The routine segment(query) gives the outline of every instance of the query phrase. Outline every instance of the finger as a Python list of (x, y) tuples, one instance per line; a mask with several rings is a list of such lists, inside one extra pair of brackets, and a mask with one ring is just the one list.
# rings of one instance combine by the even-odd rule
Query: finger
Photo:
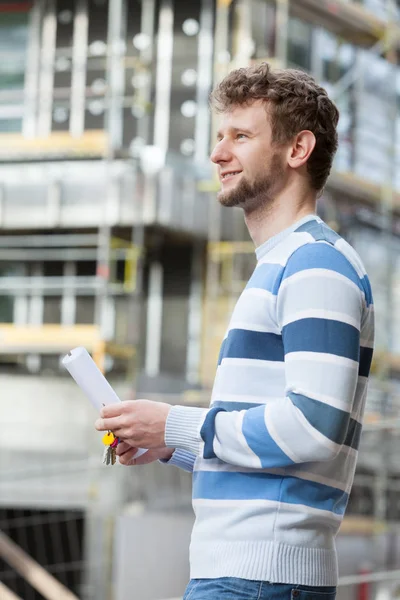
[(121, 422), (121, 416), (109, 418), (100, 418), (95, 421), (95, 428), (99, 431), (112, 431), (115, 433), (116, 430), (120, 430), (123, 426)]
[(130, 407), (134, 402), (133, 400), (127, 400), (108, 405), (103, 407), (100, 412), (100, 416), (104, 418), (109, 418), (119, 416), (129, 411)]
[(100, 411), (100, 417), (105, 418), (109, 418), (118, 416), (122, 414), (122, 402), (112, 404), (105, 406), (104, 405)]
[(119, 456), (119, 462), (123, 465), (129, 466), (131, 465), (135, 465), (136, 461), (133, 457), (137, 451), (137, 448), (131, 448), (131, 450), (126, 451), (123, 455)]
[(119, 455), (124, 453), (132, 447), (127, 443), (122, 441), (120, 441), (116, 449), (116, 453)]
[(124, 454), (128, 451), (132, 449), (136, 451), (137, 451), (137, 448), (133, 448), (132, 446), (125, 442), (120, 442), (117, 447), (116, 452), (118, 456), (120, 456)]

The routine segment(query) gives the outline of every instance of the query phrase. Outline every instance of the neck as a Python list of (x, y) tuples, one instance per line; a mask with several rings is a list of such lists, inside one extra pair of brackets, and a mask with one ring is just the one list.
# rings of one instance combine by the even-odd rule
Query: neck
[(309, 214), (315, 214), (316, 210), (316, 194), (308, 189), (302, 190), (295, 190), (288, 189), (283, 191), (275, 197), (273, 201), (261, 206), (249, 213), (245, 213), (245, 221), (251, 237), (256, 247), (261, 245), (271, 238), (292, 225)]

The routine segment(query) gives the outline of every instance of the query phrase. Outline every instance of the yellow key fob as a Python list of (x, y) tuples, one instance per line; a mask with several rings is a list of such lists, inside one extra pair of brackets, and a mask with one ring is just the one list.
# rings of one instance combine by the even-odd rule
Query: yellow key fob
[(103, 436), (102, 441), (105, 446), (109, 446), (110, 445), (114, 442), (115, 438), (114, 434), (112, 432), (108, 432)]

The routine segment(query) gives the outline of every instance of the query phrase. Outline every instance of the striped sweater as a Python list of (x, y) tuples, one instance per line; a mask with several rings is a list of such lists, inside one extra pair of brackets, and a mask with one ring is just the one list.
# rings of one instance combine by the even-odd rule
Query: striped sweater
[(165, 439), (167, 446), (176, 448), (170, 463), (193, 472), (193, 503), (196, 519), (192, 535), (190, 557), (192, 578), (236, 577), (245, 579), (316, 586), (329, 586), (337, 584), (337, 565), (335, 538), (345, 511), (355, 471), (373, 345), (374, 321), (371, 288), (361, 260), (352, 247), (314, 215), (310, 215), (257, 248), (257, 265), (233, 312), (221, 350), (209, 409), (173, 406), (167, 420)]

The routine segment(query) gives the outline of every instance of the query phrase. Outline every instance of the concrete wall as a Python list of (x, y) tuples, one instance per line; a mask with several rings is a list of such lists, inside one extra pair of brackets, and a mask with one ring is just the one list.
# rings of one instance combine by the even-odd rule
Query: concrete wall
[[(169, 598), (178, 598), (182, 596), (189, 577), (188, 550), (191, 530), (193, 523), (193, 515), (189, 512), (184, 512), (178, 515), (174, 513), (141, 513), (140, 508), (137, 514), (123, 516), (119, 519), (116, 531), (115, 580), (115, 600), (163, 600)], [(388, 535), (382, 535), (372, 538), (359, 535), (347, 536), (339, 534), (337, 542), (339, 569), (340, 576), (357, 575), (364, 569), (372, 571), (383, 571), (388, 568), (385, 558), (390, 541)], [(337, 600), (356, 600), (360, 591), (357, 585), (338, 587)], [(398, 554), (400, 542), (397, 538), (394, 551)], [(371, 584), (371, 592), (375, 585)]]
[(179, 514), (172, 512), (145, 512), (131, 515), (127, 514), (119, 518), (116, 531), (115, 570), (115, 600), (162, 600), (166, 598), (181, 597), (189, 580), (189, 548), (190, 536), (194, 518), (192, 511), (184, 511)]
[[(181, 477), (188, 475), (175, 469), (156, 464), (136, 469), (117, 466), (111, 469), (103, 467), (101, 435), (93, 428), (96, 413), (71, 378), (36, 376), (0, 375), (1, 398), (0, 403), (0, 507), (42, 509), (80, 508), (86, 511), (85, 539), (86, 575), (86, 598), (93, 600), (106, 600), (111, 556), (109, 533), (110, 524), (116, 519), (114, 544), (116, 553), (115, 574), (116, 600), (162, 598), (181, 594), (188, 580), (188, 547), (193, 518), (188, 497), (189, 485), (183, 485)], [(187, 491), (179, 510), (164, 511), (164, 506), (176, 506), (179, 498), (183, 498), (181, 491)], [(144, 512), (144, 505), (157, 502), (160, 512)], [(121, 398), (127, 397), (126, 386), (114, 385)], [(124, 505), (127, 499), (142, 499), (144, 503)]]
[[(0, 424), (1, 428), (0, 443), (0, 506), (59, 507), (83, 507), (87, 504), (92, 483), (97, 480), (102, 464), (103, 447), (99, 433), (93, 428), (97, 413), (71, 378), (38, 376), (8, 375), (1, 374), (0, 379)], [(116, 386), (122, 398), (126, 396), (126, 386)]]

